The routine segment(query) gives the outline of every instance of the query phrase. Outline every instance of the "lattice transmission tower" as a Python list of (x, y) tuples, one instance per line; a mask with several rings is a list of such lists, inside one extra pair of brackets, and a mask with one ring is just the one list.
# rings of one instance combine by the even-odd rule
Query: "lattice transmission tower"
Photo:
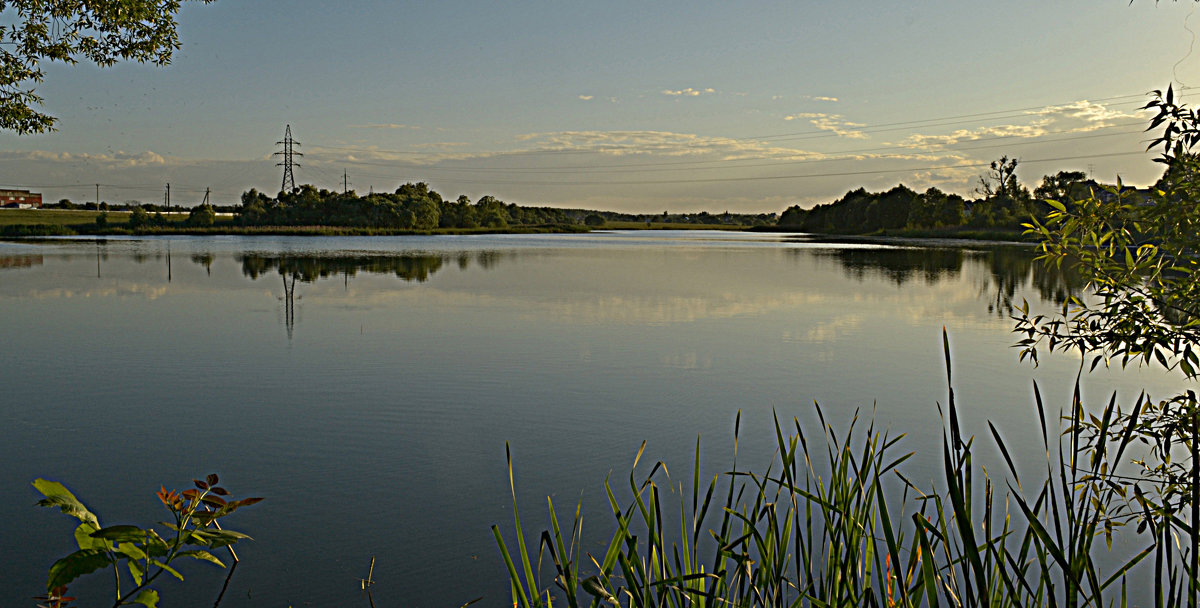
[(303, 156), (303, 153), (295, 152), (293, 148), (301, 146), (300, 142), (293, 140), (290, 128), (290, 124), (288, 124), (285, 131), (284, 139), (276, 143), (283, 146), (283, 150), (273, 154), (284, 158), (275, 166), (283, 166), (283, 173), (281, 191), (286, 192), (292, 192), (295, 188), (293, 168), (302, 166), (294, 162), (293, 157), (298, 156)]

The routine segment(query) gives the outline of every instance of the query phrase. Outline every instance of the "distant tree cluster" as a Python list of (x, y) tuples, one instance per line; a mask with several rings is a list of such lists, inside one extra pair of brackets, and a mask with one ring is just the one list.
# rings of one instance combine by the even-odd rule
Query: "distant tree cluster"
[(464, 195), (453, 201), (446, 200), (424, 182), (403, 184), (392, 193), (377, 193), (361, 196), (354, 192), (340, 193), (305, 185), (273, 198), (252, 189), (242, 195), (242, 204), (236, 211), (237, 222), (245, 225), (296, 226), (316, 225), (425, 230), (440, 228), (501, 228), (511, 225), (542, 225), (579, 223), (564, 210), (546, 207), (525, 207), (505, 203), (492, 196), (484, 196), (473, 202)]
[(807, 210), (792, 205), (780, 216), (779, 225), (797, 227), (808, 232), (843, 232), (864, 233), (912, 227), (941, 227), (963, 225), (966, 203), (962, 197), (932, 188), (920, 194), (903, 185), (897, 186), (883, 193), (871, 193), (862, 188), (849, 192), (840, 199), (831, 203), (819, 205)]
[(1031, 218), (1044, 218), (1051, 208), (1043, 201), (1052, 200), (1066, 203), (1089, 196), (1091, 192), (1103, 190), (1101, 186), (1079, 171), (1063, 171), (1044, 177), (1041, 184), (1032, 193), (1016, 179), (1017, 160), (1005, 157), (991, 163), (988, 172), (980, 177), (976, 193), (980, 197), (970, 200), (932, 187), (920, 194), (901, 184), (885, 192), (873, 193), (861, 188), (849, 192), (836, 201), (806, 209), (794, 204), (781, 214), (777, 225), (818, 233), (865, 234), (897, 229), (933, 229), (965, 226), (971, 228), (1017, 230)]
[[(594, 215), (605, 222), (635, 222), (651, 225), (664, 224), (719, 225), (750, 226), (764, 226), (776, 224), (776, 214), (761, 213), (755, 214), (731, 213), (727, 211), (723, 213), (713, 214), (706, 211), (687, 213), (670, 213), (665, 211), (661, 214), (634, 214), (610, 211), (589, 210), (580, 212), (583, 216), (586, 224), (586, 216)], [(594, 224), (598, 226), (604, 224)]]

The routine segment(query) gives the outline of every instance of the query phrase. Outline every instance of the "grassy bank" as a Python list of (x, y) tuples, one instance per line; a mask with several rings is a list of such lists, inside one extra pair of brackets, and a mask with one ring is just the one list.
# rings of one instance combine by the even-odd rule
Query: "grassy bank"
[(94, 225), (98, 216), (105, 212), (109, 223), (124, 223), (128, 221), (130, 213), (126, 212), (109, 212), (77, 210), (41, 209), (0, 209), (0, 227), (29, 225), (79, 226)]
[(170, 220), (166, 225), (132, 228), (128, 226), (128, 213), (108, 212), (106, 225), (96, 224), (96, 218), (102, 213), (91, 211), (16, 210), (0, 213), (0, 237), (72, 236), (77, 235), (109, 236), (114, 235), (226, 235), (347, 236), (446, 235), (483, 234), (535, 234), (588, 232), (588, 227), (569, 224), (523, 225), (498, 228), (442, 228), (431, 230), (394, 229), (390, 228), (315, 225), (303, 226), (243, 226), (228, 220), (219, 220), (211, 226), (191, 226), (181, 221)]

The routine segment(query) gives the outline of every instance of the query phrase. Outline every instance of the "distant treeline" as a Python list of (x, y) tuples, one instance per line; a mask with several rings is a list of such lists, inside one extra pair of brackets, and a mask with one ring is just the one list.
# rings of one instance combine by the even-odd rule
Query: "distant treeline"
[[(122, 204), (96, 203), (77, 204), (65, 199), (46, 207), (52, 208), (109, 211), (129, 211), (133, 214), (127, 228), (140, 231), (183, 228), (202, 229), (213, 226), (268, 227), (297, 227), (318, 226), (363, 229), (430, 231), (441, 229), (502, 229), (513, 227), (602, 227), (610, 222), (628, 222), (648, 225), (661, 224), (764, 226), (775, 224), (776, 214), (711, 214), (705, 211), (689, 213), (633, 214), (620, 212), (521, 205), (506, 203), (492, 196), (484, 196), (473, 202), (464, 195), (450, 201), (423, 182), (404, 184), (391, 193), (383, 192), (361, 196), (354, 191), (339, 192), (303, 185), (293, 191), (271, 196), (253, 189), (242, 194), (240, 205), (202, 205), (188, 209), (188, 218), (182, 222), (161, 214), (170, 210), (160, 205), (128, 201)], [(232, 214), (232, 221), (219, 218), (216, 214)], [(115, 225), (107, 225), (108, 230), (120, 229)]]
[(780, 217), (777, 225), (817, 233), (866, 234), (907, 229), (939, 229), (960, 227), (981, 229), (1017, 231), (1031, 217), (1043, 218), (1050, 209), (1045, 200), (1054, 200), (1068, 204), (1093, 192), (1100, 196), (1106, 195), (1104, 186), (1088, 178), (1082, 171), (1063, 171), (1044, 177), (1041, 184), (1032, 192), (1016, 180), (1015, 173), (1017, 163), (1015, 159), (1004, 158), (992, 163), (990, 173), (980, 177), (979, 198), (970, 200), (932, 187), (920, 194), (901, 184), (885, 192), (870, 193), (863, 188), (852, 190), (836, 201), (804, 209), (797, 205), (787, 208)]
[(473, 202), (461, 195), (454, 201), (446, 200), (424, 182), (404, 184), (391, 193), (372, 193), (362, 197), (354, 192), (339, 193), (304, 185), (291, 192), (272, 197), (252, 189), (242, 195), (241, 204), (234, 212), (237, 223), (254, 226), (294, 226), (317, 225), (407, 229), (425, 231), (440, 228), (502, 228), (512, 225), (578, 224), (583, 217), (574, 217), (565, 210), (547, 207), (526, 207), (505, 203), (491, 196), (484, 196)]

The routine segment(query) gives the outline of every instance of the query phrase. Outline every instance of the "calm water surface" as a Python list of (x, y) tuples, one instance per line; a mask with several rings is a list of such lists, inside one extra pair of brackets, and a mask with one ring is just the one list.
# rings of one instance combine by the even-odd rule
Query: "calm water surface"
[[(0, 412), (5, 423), (0, 430), (0, 578), (11, 599), (39, 594), (50, 563), (73, 550), (71, 519), (38, 507), (30, 481), (40, 476), (63, 481), (108, 524), (155, 522), (166, 515), (154, 495), (159, 486), (186, 488), (192, 478), (216, 471), (236, 496), (263, 495), (268, 500), (229, 519), (229, 526), (252, 534), (221, 606), (368, 606), (357, 584), (374, 557), (377, 606), (457, 606), (483, 595), (483, 606), (509, 606), (507, 579), (489, 528), (512, 526), (504, 443), (511, 445), (527, 532), (544, 525), (546, 495), (567, 509), (582, 499), (589, 550), (612, 528), (600, 484), (608, 473), (623, 480), (643, 439), (647, 461), (665, 460), (675, 481), (688, 481), (696, 438), (700, 435), (706, 476), (728, 467), (735, 415), (743, 413), (739, 464), (764, 469), (773, 454), (772, 412), (812, 425), (815, 399), (838, 426), (858, 412), (907, 435), (916, 479), (934, 479), (941, 430), (936, 403), (946, 398), (941, 328), (951, 334), (956, 392), (969, 432), (984, 438), (991, 419), (1021, 454), (1040, 452), (1031, 383), (1036, 379), (1052, 407), (1066, 405), (1077, 360), (1051, 357), (1037, 369), (1017, 363), (1008, 312), (1022, 298), (1048, 312), (1069, 288), (1034, 264), (1023, 247), (909, 248), (804, 243), (777, 235), (680, 232), (635, 232), (590, 235), (332, 238), (218, 237), (0, 243)], [(1093, 402), (1115, 390), (1130, 400), (1142, 386), (1164, 395), (1179, 385), (1162, 374), (1096, 372), (1085, 385)], [(170, 606), (211, 606), (225, 572), (186, 563), (187, 586), (161, 585)], [(106, 590), (112, 577), (93, 575), (78, 593)]]

